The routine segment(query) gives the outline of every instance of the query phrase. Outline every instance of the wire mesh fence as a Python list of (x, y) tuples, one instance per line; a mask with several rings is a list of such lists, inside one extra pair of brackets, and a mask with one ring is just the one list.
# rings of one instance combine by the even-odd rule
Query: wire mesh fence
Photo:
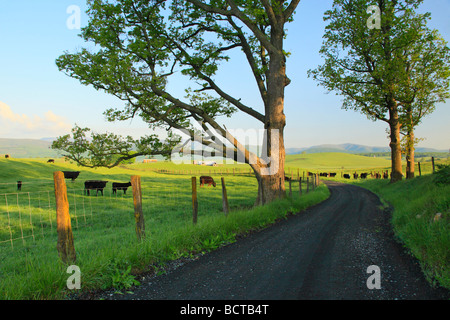
[[(38, 186), (43, 191), (28, 192), (20, 191), (0, 194), (0, 248), (9, 247), (13, 250), (19, 247), (23, 247), (43, 239), (54, 239), (56, 232), (56, 206), (54, 190), (52, 184), (46, 183)], [(81, 181), (75, 183), (67, 182), (67, 196), (72, 227), (75, 233), (77, 229), (90, 230), (96, 235), (116, 229), (127, 228), (134, 231), (134, 211), (132, 191), (118, 190), (114, 193), (110, 184), (102, 193), (93, 191), (88, 196)], [(173, 224), (188, 223), (192, 221), (192, 200), (191, 179), (184, 177), (175, 177), (169, 178), (164, 176), (156, 178), (142, 178), (142, 198), (145, 221), (148, 228), (157, 228), (159, 224)], [(251, 206), (256, 198), (257, 191), (254, 179), (249, 179), (248, 183), (243, 183), (240, 177), (227, 177), (227, 188), (230, 207), (234, 209), (247, 207)], [(222, 196), (220, 178), (216, 178), (216, 187), (208, 186), (198, 187), (198, 212), (200, 219), (202, 215), (222, 213)]]

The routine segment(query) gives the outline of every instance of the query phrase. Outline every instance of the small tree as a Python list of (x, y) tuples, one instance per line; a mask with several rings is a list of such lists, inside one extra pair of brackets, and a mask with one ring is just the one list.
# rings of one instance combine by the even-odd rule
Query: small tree
[[(112, 109), (105, 111), (109, 121), (124, 120), (138, 116), (148, 123), (150, 128), (161, 127), (171, 132), (176, 129), (186, 133), (194, 140), (214, 150), (214, 155), (236, 159), (240, 156), (244, 162), (250, 164), (258, 181), (258, 205), (285, 196), (284, 179), (284, 129), (286, 120), (284, 113), (284, 89), (290, 82), (286, 75), (286, 54), (283, 49), (286, 22), (292, 21), (293, 13), (300, 0), (263, 0), (259, 1), (247, 0), (174, 0), (170, 1), (158, 0), (88, 0), (90, 22), (81, 32), (83, 39), (96, 45), (97, 51), (84, 49), (74, 54), (66, 53), (57, 59), (59, 69), (82, 83), (107, 92), (126, 102), (125, 109)], [(112, 167), (124, 159), (137, 156), (157, 154), (170, 155), (171, 150), (180, 141), (173, 133), (164, 141), (153, 135), (135, 141), (129, 137), (125, 139), (111, 134), (95, 134), (90, 142), (85, 135), (89, 129), (75, 127), (72, 136), (63, 136), (53, 144), (54, 148), (64, 151), (68, 157), (83, 165)], [(228, 53), (236, 49), (240, 51), (247, 62), (254, 79), (261, 98), (262, 112), (226, 92), (215, 79), (220, 66), (229, 59)], [(217, 120), (221, 117), (229, 117), (238, 111), (258, 120), (267, 132), (263, 148), (267, 153), (267, 157), (259, 157), (248, 150)], [(193, 88), (186, 86), (188, 94), (183, 97), (178, 96), (168, 87), (168, 82), (175, 75), (182, 75)], [(239, 82), (240, 69), (236, 74), (236, 82)], [(121, 156), (114, 162), (113, 154)], [(129, 154), (132, 149), (136, 150), (136, 154)], [(194, 123), (199, 123), (199, 128), (194, 127)]]
[[(401, 145), (400, 132), (403, 124), (407, 122), (408, 107), (411, 109), (410, 115), (419, 114), (418, 109), (423, 107), (422, 101), (427, 101), (427, 105), (432, 105), (431, 93), (425, 84), (418, 90), (420, 74), (425, 75), (424, 69), (417, 64), (416, 57), (427, 55), (424, 42), (428, 40), (425, 27), (429, 14), (419, 15), (414, 12), (423, 0), (404, 1), (400, 0), (375, 1), (378, 14), (371, 18), (372, 10), (364, 0), (334, 0), (333, 9), (325, 13), (325, 21), (329, 21), (324, 37), (325, 40), (320, 52), (325, 59), (325, 64), (307, 73), (326, 88), (344, 96), (343, 108), (360, 111), (372, 120), (380, 120), (388, 123), (391, 154), (392, 175), (390, 180), (394, 182), (402, 179)], [(371, 24), (373, 18), (378, 20), (379, 26)], [(426, 83), (433, 82), (431, 76)], [(421, 113), (420, 118), (425, 114)]]

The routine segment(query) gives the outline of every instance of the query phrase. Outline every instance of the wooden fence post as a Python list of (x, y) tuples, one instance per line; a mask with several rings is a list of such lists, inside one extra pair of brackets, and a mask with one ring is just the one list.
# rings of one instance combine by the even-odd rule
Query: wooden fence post
[(76, 261), (76, 255), (70, 217), (69, 212), (69, 205), (67, 195), (67, 190), (64, 175), (62, 171), (58, 171), (53, 173), (54, 179), (54, 183), (56, 203), (57, 225), (57, 232), (58, 236), (57, 245), (57, 249), (60, 257), (64, 263), (72, 263)]
[(307, 177), (306, 180), (307, 189), (306, 192), (309, 193), (309, 177)]
[(433, 156), (432, 159), (432, 172), (435, 173), (435, 160)]
[(299, 179), (299, 196), (303, 195), (302, 194), (302, 184), (301, 186), (302, 182), (302, 178), (300, 176)]
[(421, 176), (421, 169), (420, 162), (418, 162), (419, 176)]
[(131, 176), (131, 180), (133, 196), (134, 207), (135, 211), (134, 213), (136, 225), (136, 234), (139, 241), (143, 240), (145, 237), (145, 226), (144, 217), (142, 209), (142, 197), (141, 184), (141, 180), (140, 176), (135, 175)]
[(229, 208), (227, 194), (224, 177), (221, 177), (222, 189), (222, 195), (223, 209), (225, 216), (227, 216), (229, 212)]
[(292, 179), (290, 179), (289, 182), (289, 197), (292, 197)]
[(196, 177), (192, 177), (191, 179), (192, 185), (192, 196), (193, 214), (193, 223), (196, 224), (197, 222), (198, 209), (197, 190), (196, 181)]

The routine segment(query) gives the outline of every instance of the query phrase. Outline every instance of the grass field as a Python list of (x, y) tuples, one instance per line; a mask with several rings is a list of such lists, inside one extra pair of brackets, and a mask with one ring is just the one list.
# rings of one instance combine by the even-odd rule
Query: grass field
[[(229, 173), (223, 167), (208, 167), (188, 165), (175, 166), (169, 163), (147, 164), (138, 163), (112, 169), (86, 169), (58, 160), (53, 164), (46, 163), (46, 159), (1, 159), (0, 164), (0, 257), (0, 299), (49, 299), (62, 298), (67, 294), (66, 283), (68, 276), (65, 265), (60, 262), (56, 249), (56, 224), (53, 179), (53, 172), (61, 170), (81, 171), (80, 176), (73, 182), (66, 180), (77, 259), (76, 263), (82, 271), (83, 291), (114, 287), (118, 289), (124, 289), (134, 282), (132, 275), (162, 265), (168, 261), (214, 249), (225, 243), (233, 242), (237, 235), (269, 224), (291, 212), (297, 212), (328, 197), (328, 190), (323, 186), (300, 198), (294, 193), (295, 197), (280, 201), (263, 208), (253, 208), (257, 192), (256, 179), (247, 173), (248, 168), (241, 165), (227, 166)], [(131, 175), (141, 175), (146, 238), (141, 244), (136, 240), (133, 203), (131, 189), (125, 196), (121, 190), (113, 196), (111, 189), (112, 182), (128, 182)], [(219, 186), (198, 188), (199, 213), (197, 226), (192, 224), (191, 176), (208, 170)], [(109, 180), (103, 196), (83, 195), (84, 180)], [(223, 215), (220, 176), (225, 176), (229, 204), (231, 211), (227, 218)], [(22, 180), (22, 191), (17, 191), (17, 180)], [(233, 168), (244, 169), (239, 173), (231, 174)]]
[[(135, 274), (146, 271), (164, 272), (162, 266), (170, 260), (194, 255), (234, 241), (237, 235), (252, 229), (263, 227), (283, 217), (289, 212), (296, 212), (326, 199), (330, 192), (323, 186), (300, 198), (295, 191), (294, 197), (274, 203), (266, 207), (252, 208), (256, 197), (256, 179), (250, 174), (248, 165), (239, 164), (210, 167), (162, 162), (145, 164), (137, 163), (110, 169), (86, 169), (57, 159), (55, 164), (47, 164), (45, 159), (0, 159), (0, 299), (60, 299), (71, 293), (66, 289), (67, 267), (60, 262), (56, 249), (56, 223), (52, 172), (60, 170), (81, 171), (79, 178), (73, 182), (66, 180), (77, 259), (76, 263), (82, 271), (82, 290), (86, 291), (113, 287), (123, 291), (133, 283)], [(385, 180), (370, 180), (357, 183), (374, 191), (394, 207), (392, 222), (397, 236), (421, 262), (429, 279), (449, 287), (449, 215), (448, 186), (433, 186), (430, 163), (422, 163), (422, 178), (391, 185)], [(385, 170), (391, 163), (385, 159), (330, 153), (322, 154), (290, 155), (286, 157), (286, 174), (303, 176), (303, 172), (335, 171), (340, 173)], [(141, 243), (136, 241), (131, 190), (125, 195), (120, 191), (114, 196), (111, 191), (111, 182), (126, 182), (135, 174), (141, 175), (146, 233), (146, 239)], [(199, 208), (198, 225), (192, 225), (191, 176), (208, 173), (219, 183), (217, 187), (198, 188)], [(84, 180), (109, 180), (103, 196), (83, 196)], [(220, 183), (220, 176), (225, 177), (229, 202), (232, 211), (228, 217), (223, 216)], [(444, 218), (437, 225), (430, 222), (436, 210), (444, 213)], [(22, 191), (17, 192), (17, 180), (23, 180)], [(347, 182), (338, 174), (335, 180)]]

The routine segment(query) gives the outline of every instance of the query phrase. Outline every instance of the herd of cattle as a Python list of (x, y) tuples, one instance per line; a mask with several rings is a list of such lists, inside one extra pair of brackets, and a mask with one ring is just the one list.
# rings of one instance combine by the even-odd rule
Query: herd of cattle
[[(386, 171), (381, 174), (377, 172), (373, 172), (367, 173), (368, 172), (362, 173), (356, 173), (356, 172), (352, 174), (345, 173), (347, 174), (341, 174), (341, 178), (342, 177), (346, 179), (351, 179), (351, 175), (355, 179), (361, 178), (362, 179), (366, 179), (370, 176), (372, 178), (379, 179), (383, 178), (384, 179), (388, 179), (389, 177), (388, 171)], [(321, 177), (329, 177), (333, 178), (336, 177), (337, 173), (333, 172), (323, 172), (317, 173), (307, 172), (307, 176), (313, 176), (318, 174), (320, 178)], [(291, 180), (291, 179), (285, 176), (285, 180)]]
[[(103, 196), (103, 190), (108, 182), (103, 180), (86, 180), (84, 183), (85, 187), (84, 190), (84, 194), (90, 195), (90, 191), (95, 190), (97, 196), (99, 191), (100, 191)], [(382, 175), (378, 172), (364, 173), (357, 174), (356, 172), (352, 174), (354, 179), (359, 179), (357, 178), (365, 179), (369, 176), (376, 179), (389, 179), (388, 171), (384, 171)], [(128, 187), (131, 187), (131, 182), (124, 183), (114, 182), (112, 184), (112, 190), (113, 194), (117, 194), (117, 190), (123, 190), (125, 195)], [(200, 176), (200, 187), (206, 185), (216, 187), (216, 184), (213, 178), (209, 176)], [(81, 171), (63, 171), (65, 179), (70, 179), (74, 182), (78, 177)], [(334, 178), (338, 174), (335, 172), (322, 172), (318, 174), (321, 177), (329, 177)], [(22, 185), (22, 181), (17, 181), (17, 188), (20, 192)], [(344, 179), (351, 179), (351, 175), (347, 173), (342, 175)], [(314, 176), (318, 173), (307, 172), (307, 176)], [(46, 162), (50, 163), (54, 163), (54, 159), (50, 159)], [(292, 179), (286, 176), (285, 176), (285, 182)]]
[[(83, 192), (89, 196), (91, 190), (95, 190), (97, 196), (99, 191), (100, 191), (103, 197), (103, 190), (108, 182), (109, 181), (99, 180), (86, 180), (84, 183), (85, 187)], [(123, 183), (113, 182), (112, 184), (112, 188), (113, 194), (117, 194), (117, 190), (123, 190), (124, 194), (126, 194), (127, 189), (131, 186), (131, 182)], [(65, 179), (70, 179), (73, 181), (79, 176), (80, 172), (78, 171), (63, 171)]]
[[(362, 179), (366, 179), (370, 175), (371, 178), (379, 179), (383, 178), (384, 179), (388, 179), (389, 177), (388, 171), (386, 171), (381, 174), (377, 172), (366, 173), (362, 173), (358, 174), (359, 173), (353, 173), (353, 178), (357, 180), (359, 176)], [(351, 175), (349, 174), (345, 174), (342, 176), (346, 179), (351, 179)]]
[[(84, 190), (84, 194), (90, 195), (90, 190), (96, 191), (96, 195), (98, 195), (99, 190), (103, 196), (103, 190), (108, 182), (103, 180), (86, 180), (84, 183), (85, 187)], [(131, 187), (131, 182), (124, 183), (112, 182), (112, 190), (113, 194), (117, 194), (117, 190), (123, 190), (125, 195), (128, 187)], [(74, 182), (78, 177), (81, 171), (63, 171), (64, 177), (66, 179), (70, 179)], [(17, 188), (20, 192), (22, 185), (22, 181), (17, 181)]]

